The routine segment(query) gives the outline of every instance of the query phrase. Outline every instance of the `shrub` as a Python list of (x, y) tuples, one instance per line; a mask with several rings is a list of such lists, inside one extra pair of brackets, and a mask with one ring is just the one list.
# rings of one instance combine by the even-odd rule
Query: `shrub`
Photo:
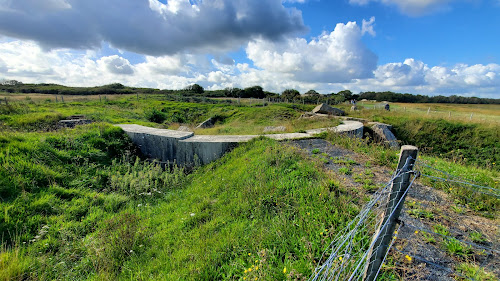
[(155, 108), (151, 108), (145, 111), (145, 115), (146, 119), (152, 122), (157, 123), (163, 123), (166, 119), (166, 117), (164, 113), (160, 111)]

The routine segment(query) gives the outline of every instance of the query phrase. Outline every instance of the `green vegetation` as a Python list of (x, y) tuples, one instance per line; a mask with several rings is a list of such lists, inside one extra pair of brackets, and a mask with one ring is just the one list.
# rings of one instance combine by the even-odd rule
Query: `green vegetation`
[(476, 243), (483, 243), (487, 242), (487, 241), (483, 234), (479, 232), (475, 231), (474, 231), (470, 233), (469, 236), (472, 241)]
[(433, 226), (434, 232), (441, 235), (446, 236), (450, 235), (449, 234), (449, 232), (448, 228), (440, 224), (437, 224)]
[(220, 160), (187, 175), (180, 169), (162, 171), (157, 164), (145, 162), (135, 157), (133, 148), (120, 129), (101, 123), (71, 129), (42, 133), (29, 133), (11, 132), (2, 134), (0, 161), (2, 195), (0, 227), (3, 240), (1, 254), (0, 272), (3, 280), (22, 279), (97, 279), (139, 279), (150, 278), (183, 279), (229, 279), (255, 276), (264, 279), (282, 279), (308, 276), (336, 229), (345, 225), (358, 211), (359, 199), (331, 189), (328, 177), (315, 164), (305, 159), (293, 149), (270, 140), (257, 140), (240, 147)]
[(448, 97), (444, 96), (432, 96), (405, 94), (403, 94), (386, 91), (387, 92), (361, 92), (358, 99), (376, 100), (380, 102), (383, 101), (393, 102), (408, 103), (441, 103), (464, 104), (500, 104), (500, 99), (494, 99), (471, 97), (465, 97), (453, 95)]
[(446, 239), (442, 242), (444, 246), (450, 254), (452, 254), (465, 257), (471, 255), (472, 251), (471, 247), (467, 245), (464, 244), (456, 239), (450, 238), (451, 239)]
[[(496, 105), (479, 105), (475, 108), (460, 106), (438, 106), (443, 109), (443, 114), (426, 115), (427, 108), (418, 107), (414, 105), (398, 105), (398, 111), (372, 110), (366, 110), (354, 112), (354, 116), (365, 118), (369, 120), (391, 124), (395, 134), (402, 144), (409, 144), (418, 146), (420, 151), (433, 156), (450, 160), (462, 164), (477, 166), (500, 171), (500, 150), (500, 128), (500, 107)], [(472, 111), (479, 115), (484, 110), (484, 114), (474, 120), (468, 120)], [(451, 112), (459, 117), (448, 117), (448, 109)], [(402, 111), (403, 106), (408, 107), (408, 111)]]
[[(376, 168), (359, 171), (356, 161), (346, 158), (330, 158), (318, 149), (310, 160), (295, 149), (267, 139), (258, 139), (239, 147), (216, 162), (189, 172), (178, 168), (164, 167), (141, 158), (127, 136), (112, 124), (133, 123), (162, 128), (176, 129), (181, 124), (193, 126), (211, 116), (215, 121), (215, 128), (195, 130), (197, 134), (248, 134), (261, 133), (264, 127), (283, 125), (290, 132), (337, 125), (336, 119), (309, 120), (297, 118), (304, 112), (312, 109), (313, 105), (260, 103), (248, 104), (156, 93), (116, 96), (100, 99), (58, 101), (32, 98), (0, 105), (0, 232), (2, 244), (0, 251), (0, 280), (90, 279), (95, 280), (138, 279), (198, 279), (213, 280), (228, 279), (301, 280), (309, 276), (337, 231), (348, 223), (366, 201), (367, 195), (378, 187), (374, 183)], [(397, 152), (369, 142), (326, 133), (322, 136), (336, 144), (363, 154), (367, 161), (366, 167), (383, 164), (394, 170), (398, 157)], [(490, 216), (498, 216), (499, 200), (484, 196), (451, 183), (421, 179), (450, 194), (459, 205)], [(423, 153), (421, 159), (433, 166), (489, 186), (498, 187), (498, 170), (465, 165), (460, 161), (453, 162)], [(343, 165), (344, 172), (363, 185), (364, 193), (345, 186), (335, 176), (324, 171), (321, 164), (331, 161)], [(61, 118), (81, 114), (97, 122), (72, 129), (59, 129), (56, 124)], [(413, 216), (432, 218), (416, 205)], [(387, 280), (395, 280), (395, 273), (388, 269), (382, 271)], [(480, 243), (481, 236), (471, 234), (470, 240)], [(462, 253), (451, 240), (451, 251)], [(436, 171), (423, 170), (431, 176)]]
[(457, 271), (464, 275), (468, 278), (479, 281), (495, 281), (499, 280), (493, 273), (487, 272), (484, 269), (477, 265), (470, 263), (460, 263), (456, 268)]

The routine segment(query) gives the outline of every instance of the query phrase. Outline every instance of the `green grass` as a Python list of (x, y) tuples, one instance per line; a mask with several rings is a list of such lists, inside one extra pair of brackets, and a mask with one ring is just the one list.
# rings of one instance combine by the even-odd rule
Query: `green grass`
[(459, 256), (466, 257), (472, 254), (472, 250), (471, 246), (466, 245), (459, 241), (455, 239), (451, 238), (452, 239), (446, 239), (443, 241), (443, 245), (447, 251), (451, 254)]
[(292, 148), (267, 139), (257, 140), (241, 146), (218, 161), (194, 171), (188, 175), (177, 169), (162, 171), (156, 164), (145, 162), (135, 157), (133, 148), (120, 129), (99, 123), (68, 130), (46, 133), (3, 133), (1, 142), (0, 167), (3, 182), (0, 224), (2, 232), (0, 275), (2, 280), (31, 279), (166, 279), (237, 279), (245, 277), (279, 280), (309, 276), (336, 229), (345, 225), (359, 210), (360, 199), (331, 188), (329, 177), (319, 167)]
[[(467, 164), (500, 171), (500, 144), (498, 140), (500, 136), (500, 105), (456, 105), (412, 104), (396, 104), (397, 110), (388, 111), (382, 110), (364, 110), (351, 113), (355, 116), (365, 118), (371, 121), (387, 123), (393, 125), (393, 130), (398, 139), (404, 144), (416, 145), (426, 154), (450, 160), (457, 163)], [(478, 115), (483, 114), (485, 120), (476, 119), (472, 121), (467, 118), (448, 118), (448, 112), (466, 113), (467, 117), (472, 113)], [(445, 111), (447, 115), (426, 114), (428, 108)], [(403, 111), (402, 107), (407, 107), (409, 111)]]
[[(302, 111), (310, 110), (312, 106), (285, 104), (238, 106), (222, 102), (215, 104), (207, 100), (200, 103), (173, 100), (166, 96), (153, 95), (137, 100), (136, 96), (116, 97), (102, 101), (41, 102), (26, 99), (0, 106), (0, 232), (2, 244), (0, 251), (0, 280), (36, 280), (69, 279), (112, 280), (130, 279), (205, 280), (256, 278), (267, 280), (306, 279), (319, 261), (322, 252), (335, 235), (336, 231), (346, 225), (365, 202), (357, 192), (352, 192), (323, 170), (320, 159), (330, 161), (318, 152), (312, 160), (307, 160), (298, 150), (267, 139), (258, 139), (239, 147), (216, 162), (196, 169), (189, 174), (177, 168), (163, 170), (160, 166), (137, 157), (137, 151), (123, 132), (110, 124), (129, 123), (176, 129), (181, 122), (193, 126), (209, 117), (216, 118), (216, 127), (196, 133), (257, 133), (266, 126), (284, 125), (291, 131), (335, 125), (337, 121), (328, 119), (317, 121), (298, 119)], [(397, 152), (362, 140), (346, 138), (332, 134), (322, 134), (327, 140), (365, 155), (370, 166), (378, 164), (394, 169), (398, 158)], [(422, 159), (436, 167), (489, 186), (498, 187), (498, 170), (464, 165), (461, 161), (448, 161), (423, 153)], [(426, 183), (451, 194), (459, 204), (491, 216), (498, 215), (498, 202), (450, 184), (421, 179)], [(73, 129), (54, 130), (56, 122), (61, 118), (81, 113), (98, 122)], [(374, 172), (368, 170), (351, 176), (370, 192), (377, 188), (373, 183)], [(331, 159), (349, 171), (356, 162), (350, 159)], [(383, 270), (389, 281), (394, 275), (391, 271)]]
[[(485, 187), (496, 189), (500, 189), (500, 173), (495, 169), (488, 169), (473, 165), (469, 165), (438, 157), (419, 151), (418, 159), (435, 169), (429, 168), (424, 165), (417, 166), (417, 168), (422, 174), (438, 177), (448, 177), (439, 170)], [(479, 190), (473, 186), (433, 179), (422, 176), (419, 179), (422, 183), (448, 193), (455, 198), (457, 204), (467, 207), (486, 217), (494, 217), (498, 216), (500, 208), (500, 199), (494, 196), (488, 194), (484, 194), (484, 191), (493, 192), (490, 190)], [(367, 140), (361, 139), (347, 138), (337, 134), (336, 133), (323, 134), (326, 139), (336, 145), (352, 150), (365, 156), (366, 160), (372, 163), (389, 167), (392, 171), (396, 169), (398, 158), (398, 151), (388, 149), (380, 145), (370, 144)], [(364, 176), (354, 175), (357, 182), (363, 182), (364, 179), (371, 179)]]
[(468, 278), (479, 281), (495, 281), (499, 280), (495, 275), (494, 273), (491, 273), (484, 270), (484, 269), (477, 265), (470, 263), (460, 263), (456, 268), (457, 271), (464, 275)]
[(475, 243), (479, 243), (479, 244), (487, 242), (487, 241), (483, 234), (479, 232), (475, 231), (474, 231), (469, 234), (469, 238)]

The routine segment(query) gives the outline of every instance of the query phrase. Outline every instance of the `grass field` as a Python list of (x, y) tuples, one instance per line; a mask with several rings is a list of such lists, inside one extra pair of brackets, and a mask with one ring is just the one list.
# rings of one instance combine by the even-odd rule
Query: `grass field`
[[(345, 186), (337, 175), (322, 169), (323, 162), (306, 156), (296, 149), (268, 139), (258, 139), (241, 146), (217, 161), (188, 173), (178, 168), (163, 170), (160, 166), (140, 158), (135, 147), (120, 129), (111, 125), (118, 123), (133, 123), (173, 129), (180, 124), (193, 125), (209, 117), (218, 117), (217, 127), (199, 133), (249, 133), (260, 130), (265, 126), (285, 125), (291, 131), (318, 125), (320, 127), (337, 122), (329, 119), (316, 123), (301, 123), (296, 120), (303, 111), (309, 110), (314, 106), (285, 104), (239, 106), (222, 102), (193, 103), (169, 100), (162, 96), (137, 97), (123, 96), (115, 99), (66, 102), (22, 99), (0, 107), (0, 234), (2, 246), (0, 250), (0, 280), (48, 280), (55, 279), (120, 280), (125, 279), (202, 280), (307, 280), (337, 230), (348, 223), (366, 201), (370, 193)], [(484, 185), (499, 188), (500, 172), (477, 163), (470, 165), (423, 153), (427, 162)], [(374, 165), (382, 165), (394, 168), (397, 152), (362, 141), (330, 135), (329, 141), (360, 153)], [(486, 200), (456, 188), (450, 191), (447, 184), (435, 186), (451, 194), (461, 204), (482, 215), (498, 217), (499, 200)], [(60, 119), (75, 114), (83, 114), (98, 122), (73, 129), (55, 129), (55, 123)], [(389, 120), (399, 126), (400, 111), (376, 115), (380, 120)], [(487, 139), (496, 136), (485, 128)]]

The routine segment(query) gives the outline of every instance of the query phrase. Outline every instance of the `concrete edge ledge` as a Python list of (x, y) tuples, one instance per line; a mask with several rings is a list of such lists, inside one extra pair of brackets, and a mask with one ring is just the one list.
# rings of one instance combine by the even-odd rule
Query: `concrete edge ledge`
[(315, 135), (326, 131), (331, 131), (361, 138), (363, 135), (363, 123), (356, 121), (349, 121), (345, 120), (340, 126), (329, 128), (324, 128), (309, 130), (304, 133), (264, 134), (260, 135), (196, 135), (192, 132), (188, 132), (154, 128), (133, 124), (122, 124), (116, 125), (124, 130), (126, 133), (140, 149), (142, 153), (148, 157), (158, 159), (163, 162), (175, 162), (179, 165), (184, 166), (193, 166), (197, 164), (207, 164), (219, 158), (242, 142), (247, 142), (255, 138), (262, 136), (279, 141), (309, 138), (314, 138)]

